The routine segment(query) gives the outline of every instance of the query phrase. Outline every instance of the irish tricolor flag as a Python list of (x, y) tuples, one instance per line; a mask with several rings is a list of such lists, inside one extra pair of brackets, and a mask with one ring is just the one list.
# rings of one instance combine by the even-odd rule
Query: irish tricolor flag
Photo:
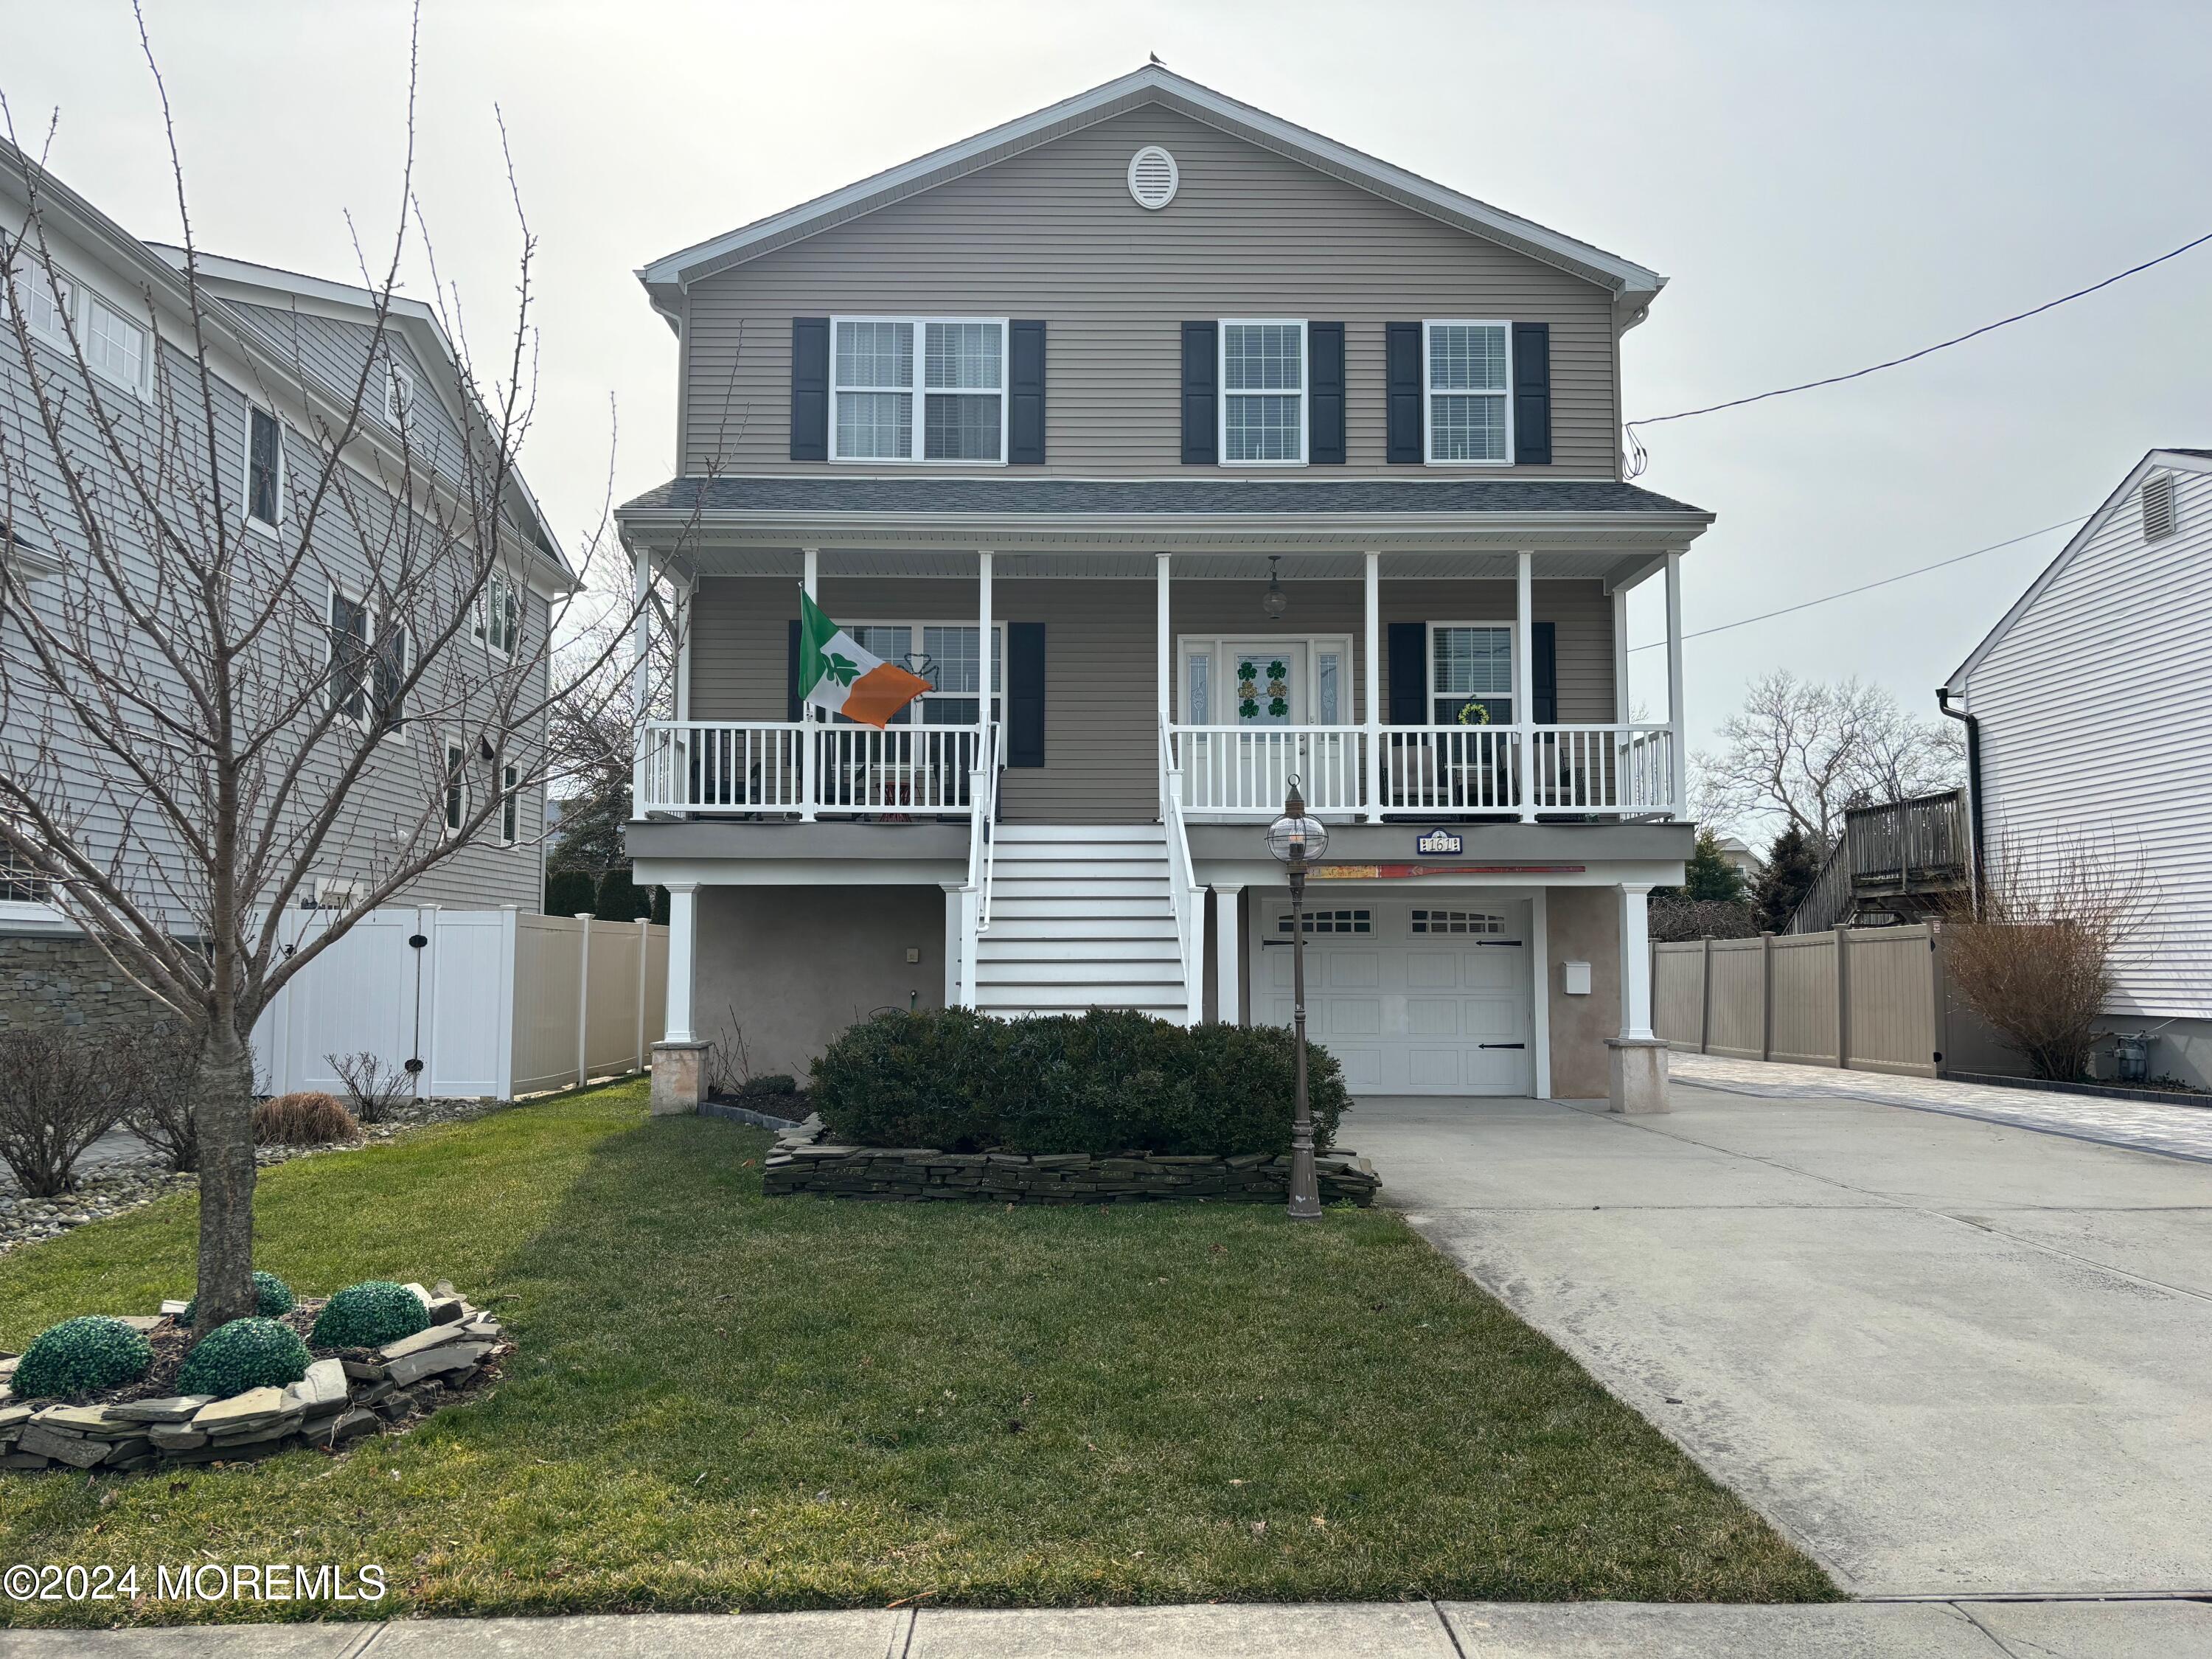
[(928, 682), (902, 667), (889, 664), (858, 646), (848, 633), (830, 620), (802, 589), (799, 664), (801, 700), (861, 724), (882, 729), (900, 709), (930, 689)]

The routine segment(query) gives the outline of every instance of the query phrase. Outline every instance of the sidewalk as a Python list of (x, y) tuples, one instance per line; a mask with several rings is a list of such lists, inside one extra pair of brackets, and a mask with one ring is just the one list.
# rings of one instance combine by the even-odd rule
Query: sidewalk
[(1725, 1092), (1770, 1097), (1838, 1097), (1938, 1112), (2172, 1157), (2212, 1162), (2212, 1109), (2064, 1093), (2028, 1086), (2015, 1088), (1676, 1052), (1668, 1055), (1669, 1073), (1679, 1081)]
[(112, 1632), (0, 1632), (0, 1655), (13, 1659), (451, 1659), (557, 1654), (645, 1659), (1261, 1659), (1262, 1656), (1366, 1659), (1694, 1659), (1735, 1653), (1782, 1659), (2165, 1659), (2212, 1652), (2212, 1603), (2143, 1601), (1850, 1603), (1808, 1607), (1446, 1603), (1132, 1607), (1023, 1611), (939, 1609), (769, 1614), (586, 1616), (544, 1620), (427, 1620), (376, 1625), (224, 1626)]

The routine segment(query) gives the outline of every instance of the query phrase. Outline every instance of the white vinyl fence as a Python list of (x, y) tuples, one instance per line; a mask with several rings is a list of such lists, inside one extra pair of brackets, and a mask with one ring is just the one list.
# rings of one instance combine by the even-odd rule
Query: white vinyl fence
[[(667, 927), (521, 914), (516, 908), (470, 911), (427, 906), (384, 908), (365, 917), (284, 988), (264, 1013), (254, 1034), (258, 1086), (269, 1093), (341, 1087), (329, 1057), (366, 1051), (411, 1073), (418, 1096), (510, 1097), (645, 1068), (665, 1018)], [(294, 947), (328, 924), (327, 915), (304, 911), (287, 919), (286, 945)]]

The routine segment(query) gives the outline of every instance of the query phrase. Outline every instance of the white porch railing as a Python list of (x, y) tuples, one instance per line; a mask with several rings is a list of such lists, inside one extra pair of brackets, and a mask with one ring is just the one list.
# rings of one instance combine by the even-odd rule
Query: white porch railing
[(1186, 781), (1177, 769), (1172, 729), (1164, 716), (1159, 726), (1159, 762), (1161, 769), (1161, 815), (1169, 862), (1168, 876), (1187, 996), (1187, 1023), (1194, 1026), (1202, 1021), (1205, 942), (1205, 890), (1196, 881), (1181, 806)]
[(988, 746), (983, 726), (865, 727), (788, 722), (654, 721), (647, 726), (635, 777), (638, 814), (665, 812), (742, 816), (875, 817), (969, 815), (973, 803), (973, 781)]
[(1678, 816), (1685, 812), (1675, 735), (1664, 725), (1576, 725), (1528, 727), (1491, 726), (1275, 727), (1170, 726), (1164, 767), (1176, 776), (1176, 800), (1193, 818), (1271, 818), (1281, 811), (1288, 775), (1297, 773), (1310, 808), (1322, 816), (1353, 814), (1653, 817)]

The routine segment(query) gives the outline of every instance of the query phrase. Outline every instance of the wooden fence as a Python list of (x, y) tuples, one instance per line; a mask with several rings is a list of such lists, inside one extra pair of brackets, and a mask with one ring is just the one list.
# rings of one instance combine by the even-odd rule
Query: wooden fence
[(1822, 933), (1659, 944), (1653, 947), (1654, 1029), (1674, 1048), (1734, 1058), (1832, 1066), (1922, 1077), (1941, 1075), (1949, 1020), (1936, 925), (1833, 930)]

